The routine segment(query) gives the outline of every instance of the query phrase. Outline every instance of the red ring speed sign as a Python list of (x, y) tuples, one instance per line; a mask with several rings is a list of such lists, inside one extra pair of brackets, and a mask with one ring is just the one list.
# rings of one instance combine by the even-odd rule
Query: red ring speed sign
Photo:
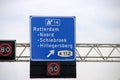
[[(12, 53), (12, 48), (11, 45), (7, 43), (4, 43), (0, 45), (0, 55), (2, 55), (2, 56), (9, 56)], [(6, 52), (6, 53), (5, 52)], [(5, 53), (5, 54), (4, 53)]]
[(59, 64), (58, 64), (54, 62), (53, 62), (49, 64), (48, 64), (47, 68), (48, 74), (53, 76), (58, 75), (60, 71), (60, 67)]

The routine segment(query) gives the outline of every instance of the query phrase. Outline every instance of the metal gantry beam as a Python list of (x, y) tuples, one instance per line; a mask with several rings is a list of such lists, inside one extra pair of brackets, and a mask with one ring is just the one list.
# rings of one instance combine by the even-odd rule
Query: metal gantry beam
[(76, 53), (77, 61), (80, 62), (120, 62), (120, 44), (76, 44)]
[[(88, 44), (84, 43), (85, 44), (81, 43), (77, 43), (79, 44), (76, 44), (76, 61), (79, 62), (120, 62), (120, 44), (90, 44), (92, 43)], [(30, 60), (30, 44), (28, 43), (16, 43), (16, 50), (17, 48), (16, 53), (17, 53), (16, 55), (16, 59), (13, 61), (7, 61), (10, 62), (29, 62)]]

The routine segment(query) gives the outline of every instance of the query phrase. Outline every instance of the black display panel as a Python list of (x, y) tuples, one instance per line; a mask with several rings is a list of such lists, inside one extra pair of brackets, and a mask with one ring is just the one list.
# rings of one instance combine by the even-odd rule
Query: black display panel
[(15, 60), (15, 45), (16, 41), (14, 40), (0, 40), (0, 60)]
[(30, 64), (30, 78), (76, 78), (76, 61), (31, 61)]

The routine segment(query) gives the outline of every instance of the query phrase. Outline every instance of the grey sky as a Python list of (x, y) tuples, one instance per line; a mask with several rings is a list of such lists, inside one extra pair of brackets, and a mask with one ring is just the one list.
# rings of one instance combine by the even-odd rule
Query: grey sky
[(9, 38), (13, 39), (17, 39), (18, 42), (29, 42), (29, 21), (29, 17), (30, 15), (47, 16), (76, 16), (76, 24), (77, 42), (98, 42), (103, 43), (101, 42), (108, 43), (110, 42), (115, 43), (120, 42), (120, 35), (119, 37), (120, 31), (120, 26), (119, 28), (120, 22), (120, 1), (118, 0), (74, 0), (68, 1), (70, 0), (38, 0), (34, 1), (30, 0), (19, 0), (21, 1), (15, 0), (0, 0), (0, 21), (0, 25), (3, 27), (0, 29), (5, 30), (4, 32), (0, 32), (1, 36), (2, 39), (6, 39), (5, 35), (6, 36)]
[[(19, 42), (24, 42), (22, 43), (28, 42), (30, 41), (29, 22), (29, 17), (30, 15), (43, 16), (76, 16), (76, 37), (77, 43), (120, 43), (120, 0), (0, 0), (0, 39), (16, 39), (18, 43)], [(78, 63), (77, 68), (78, 78), (76, 79), (87, 80), (120, 80), (120, 63)], [(27, 63), (0, 63), (0, 80), (13, 80), (14, 78), (15, 77), (16, 80), (29, 79), (29, 64)], [(15, 76), (9, 76), (6, 71), (2, 71), (5, 67), (9, 74), (10, 73), (15, 75)], [(4, 75), (7, 75), (7, 77), (4, 77)], [(14, 65), (15, 66), (10, 66), (12, 65)], [(9, 66), (10, 67), (7, 67), (5, 66)], [(17, 73), (18, 75), (15, 74)]]

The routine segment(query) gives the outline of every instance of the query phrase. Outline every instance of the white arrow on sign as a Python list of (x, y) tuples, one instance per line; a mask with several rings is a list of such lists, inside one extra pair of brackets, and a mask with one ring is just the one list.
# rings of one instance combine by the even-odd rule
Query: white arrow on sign
[(55, 50), (51, 50), (48, 52), (50, 52), (47, 56), (48, 59), (51, 55), (54, 55)]

